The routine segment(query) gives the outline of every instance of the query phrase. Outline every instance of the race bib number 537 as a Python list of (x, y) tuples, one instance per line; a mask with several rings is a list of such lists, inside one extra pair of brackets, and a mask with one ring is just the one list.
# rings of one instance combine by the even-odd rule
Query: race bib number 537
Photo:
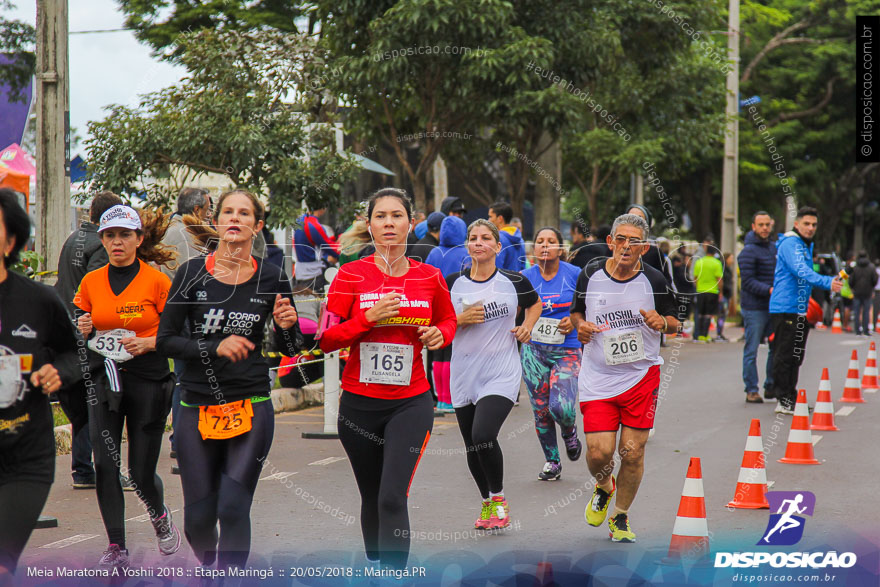
[(123, 347), (122, 338), (135, 337), (135, 332), (125, 329), (112, 329), (114, 330), (98, 331), (95, 337), (88, 341), (88, 347), (92, 350), (105, 357), (120, 362), (126, 361), (134, 357)]

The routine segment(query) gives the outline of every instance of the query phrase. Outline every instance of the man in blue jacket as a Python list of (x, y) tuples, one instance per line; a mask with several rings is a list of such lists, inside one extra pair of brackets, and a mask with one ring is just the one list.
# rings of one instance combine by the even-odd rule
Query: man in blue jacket
[(774, 337), (772, 345), (774, 356), (772, 369), (774, 385), (773, 392), (778, 401), (776, 412), (790, 415), (794, 413), (799, 368), (803, 361), (808, 331), (806, 313), (812, 287), (839, 292), (843, 285), (838, 277), (823, 276), (812, 269), (813, 238), (817, 229), (818, 213), (815, 208), (805, 207), (798, 210), (793, 230), (781, 236), (777, 243), (777, 260), (773, 287), (769, 304)]
[(499, 230), (499, 234), (501, 239), (502, 249), (496, 260), (497, 267), (512, 271), (519, 272), (525, 269), (525, 247), (521, 231), (510, 223), (513, 217), (513, 208), (506, 202), (498, 201), (491, 205), (488, 212), (488, 218)]
[[(776, 262), (776, 244), (770, 238), (774, 221), (766, 211), (759, 211), (754, 214), (750, 232), (745, 235), (745, 246), (737, 258), (741, 279), (741, 313), (743, 318), (745, 346), (743, 353), (743, 380), (747, 403), (763, 403), (759, 390), (759, 381), (756, 361), (758, 347), (761, 341), (772, 333), (769, 309), (769, 303), (773, 287)], [(772, 372), (773, 354), (772, 348), (768, 354), (765, 373), (764, 394), (766, 399), (772, 399), (773, 379)]]

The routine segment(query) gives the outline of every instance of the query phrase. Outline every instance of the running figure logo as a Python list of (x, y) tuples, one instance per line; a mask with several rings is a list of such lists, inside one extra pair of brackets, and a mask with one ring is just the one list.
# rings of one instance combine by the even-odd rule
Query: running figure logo
[(206, 334), (211, 334), (220, 330), (223, 319), (225, 314), (223, 309), (211, 308), (208, 312), (203, 315), (205, 319), (203, 327), (203, 332)]
[(776, 513), (771, 515), (763, 536), (757, 544), (783, 546), (796, 544), (802, 538), (805, 522), (805, 518), (797, 514), (813, 515), (816, 498), (812, 492), (804, 491), (777, 491), (766, 493), (771, 511), (775, 509)]

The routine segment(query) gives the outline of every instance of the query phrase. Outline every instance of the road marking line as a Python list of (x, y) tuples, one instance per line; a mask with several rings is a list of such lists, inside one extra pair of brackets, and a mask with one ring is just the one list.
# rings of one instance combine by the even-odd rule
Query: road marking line
[(844, 417), (850, 415), (856, 408), (856, 406), (842, 406), (834, 415)]
[[(132, 521), (143, 522), (149, 521), (149, 515), (150, 514), (146, 513), (141, 515), (130, 518), (124, 521), (128, 522)], [(179, 509), (175, 509), (171, 510), (172, 515), (180, 510)]]
[(863, 389), (862, 391), (866, 393), (875, 393), (879, 390), (876, 388), (869, 388), (867, 389)]
[(821, 435), (813, 435), (812, 438), (812, 443), (814, 447), (823, 437), (822, 435)]
[(266, 477), (259, 479), (259, 481), (270, 480), (284, 480), (293, 475), (297, 474), (297, 472), (277, 472)]
[(319, 466), (325, 466), (339, 461), (346, 460), (346, 457), (329, 457), (324, 459), (307, 464), (310, 466), (316, 465)]
[(98, 537), (98, 535), (84, 534), (79, 534), (41, 546), (42, 549), (59, 549), (94, 538)]
[(863, 340), (847, 340), (843, 341), (838, 342), (840, 345), (849, 346), (854, 346), (862, 344)]
[(775, 481), (767, 481), (767, 485), (768, 489), (772, 487), (775, 483)]

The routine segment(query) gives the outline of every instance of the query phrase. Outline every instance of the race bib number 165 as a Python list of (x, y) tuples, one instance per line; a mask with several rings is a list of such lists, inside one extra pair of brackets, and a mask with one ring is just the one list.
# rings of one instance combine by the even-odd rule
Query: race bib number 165
[(360, 383), (374, 383), (394, 385), (410, 385), (413, 360), (413, 346), (402, 344), (376, 343), (360, 343)]

